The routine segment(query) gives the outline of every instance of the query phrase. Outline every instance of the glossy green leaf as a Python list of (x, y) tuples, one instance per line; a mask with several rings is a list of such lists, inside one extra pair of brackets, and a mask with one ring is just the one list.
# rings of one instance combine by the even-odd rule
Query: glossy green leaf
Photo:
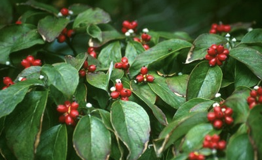
[(148, 85), (144, 84), (136, 84), (132, 82), (131, 81), (130, 85), (133, 93), (144, 102), (147, 104), (147, 105), (152, 111), (157, 120), (162, 124), (165, 125), (167, 124), (167, 120), (165, 115), (162, 110), (155, 105), (154, 104), (155, 100), (156, 102), (156, 94), (152, 91)]
[(65, 160), (67, 155), (67, 132), (66, 125), (57, 125), (47, 130), (41, 134), (39, 146), (38, 146), (36, 155), (36, 159), (47, 160)]
[(119, 41), (118, 41), (111, 43), (102, 49), (99, 55), (98, 54), (98, 59), (101, 63), (102, 61), (102, 66), (105, 67), (109, 67), (110, 63), (113, 61), (114, 63), (119, 62), (120, 62), (122, 57), (121, 52), (121, 46)]
[(204, 58), (207, 53), (207, 49), (213, 44), (221, 44), (226, 43), (226, 39), (223, 37), (216, 34), (210, 34), (204, 33), (206, 34), (201, 34), (201, 35), (197, 37), (193, 43), (193, 48), (192, 46), (189, 52), (185, 63), (187, 64), (197, 60), (200, 60)]
[(19, 74), (15, 80), (16, 81), (18, 81), (20, 77), (23, 77), (27, 79), (27, 80), (30, 79), (38, 79), (40, 75), (41, 67), (39, 66), (32, 66), (30, 67), (25, 69)]
[(131, 66), (129, 70), (130, 72), (130, 77), (132, 78), (138, 74), (142, 66), (145, 66), (155, 62), (159, 60), (161, 60), (172, 54), (177, 54), (178, 56), (179, 52), (176, 52), (182, 49), (191, 47), (191, 45), (189, 42), (182, 40), (176, 39), (173, 39), (169, 40), (163, 41), (146, 51), (140, 54), (135, 58), (134, 62)]
[(173, 118), (174, 120), (178, 120), (177, 119), (187, 116), (190, 113), (195, 112), (199, 112), (208, 111), (208, 110), (213, 103), (215, 103), (214, 101), (206, 99), (199, 98), (195, 98), (193, 99), (192, 99), (188, 101), (181, 105), (177, 111), (176, 112)]
[(110, 22), (111, 19), (108, 13), (104, 12), (103, 10), (99, 8), (96, 8), (94, 9), (91, 8), (79, 14), (76, 18), (73, 24), (73, 28), (78, 28), (83, 26), (87, 26), (91, 24), (97, 24), (106, 23)]
[(15, 108), (24, 98), (30, 86), (43, 86), (43, 85), (42, 81), (33, 79), (32, 80), (28, 80), (17, 83), (8, 87), (7, 89), (3, 90), (0, 91), (0, 118), (5, 116), (11, 113)]
[(234, 113), (233, 112), (234, 123), (244, 123), (246, 120), (248, 115), (249, 107), (246, 99), (249, 95), (250, 89), (245, 87), (238, 87), (232, 94), (232, 95), (227, 98), (225, 102), (225, 105), (233, 109)]
[(254, 29), (246, 34), (241, 40), (241, 43), (262, 43), (262, 29), (256, 28), (258, 29)]
[(113, 83), (114, 81), (115, 83), (116, 79), (120, 79), (124, 76), (125, 72), (125, 71), (121, 69), (117, 69), (115, 67), (113, 70), (110, 78)]
[(13, 16), (13, 11), (12, 2), (8, 0), (2, 0), (0, 3), (1, 3), (0, 6), (0, 24), (10, 24), (12, 20)]
[(70, 64), (74, 67), (79, 71), (83, 65), (86, 60), (86, 59), (88, 56), (88, 54), (86, 53), (81, 53), (79, 54), (75, 57), (74, 57), (70, 55), (65, 56), (65, 59), (66, 63)]
[(257, 159), (261, 159), (262, 157), (262, 136), (261, 138), (260, 134), (262, 131), (261, 125), (262, 119), (262, 105), (260, 104), (251, 109), (247, 119), (247, 125), (249, 129), (249, 137), (250, 141), (252, 144), (254, 150), (256, 151), (257, 155)]
[(89, 6), (84, 4), (76, 3), (77, 4), (73, 4), (68, 7), (69, 10), (73, 11), (73, 15), (76, 15), (82, 12), (87, 11), (85, 10), (92, 8)]
[(230, 139), (226, 149), (226, 158), (229, 159), (246, 160), (251, 159), (249, 160), (254, 159), (254, 151), (248, 137), (247, 133), (243, 133), (245, 134), (241, 134), (233, 136)]
[(260, 79), (262, 79), (262, 69), (261, 71), (262, 63), (262, 54), (256, 50), (251, 48), (245, 47), (238, 47), (236, 48), (232, 48), (234, 49), (230, 50), (230, 56), (244, 64)]
[(92, 25), (89, 25), (86, 29), (87, 32), (91, 37), (96, 38), (101, 42), (102, 40), (102, 32), (100, 28), (96, 25), (90, 24)]
[(125, 52), (125, 57), (129, 58), (128, 59), (129, 64), (132, 64), (134, 61), (137, 55), (145, 51), (145, 50), (142, 45), (141, 43), (134, 41), (129, 41), (127, 44)]
[(44, 112), (46, 105), (48, 96), (48, 92), (44, 91), (33, 91), (27, 94), (25, 98), (11, 114), (7, 117), (6, 124), (6, 130), (5, 128), (7, 144), (14, 153), (18, 160), (34, 159), (34, 155), (36, 152), (37, 147), (39, 143), (42, 123)]
[(148, 141), (149, 141), (150, 131), (151, 130), (150, 125), (149, 118), (147, 114), (143, 108), (141, 106), (134, 102), (128, 101), (124, 101), (118, 100), (120, 101), (117, 101), (112, 104), (111, 113), (111, 121), (116, 134), (121, 140), (125, 144), (129, 151), (129, 153), (126, 159), (129, 160), (134, 160), (139, 158), (142, 153), (143, 155), (143, 153), (147, 147)]
[(57, 14), (59, 11), (54, 7), (50, 5), (49, 5), (39, 2), (32, 0), (28, 0), (28, 1), (24, 3), (20, 3), (17, 5), (24, 5), (31, 6), (33, 8), (49, 12), (50, 13)]
[(78, 102), (79, 106), (84, 107), (86, 106), (87, 98), (87, 88), (85, 84), (80, 82), (78, 85), (76, 90), (74, 94), (75, 98), (76, 101)]
[(188, 41), (192, 41), (192, 40), (188, 34), (189, 33), (183, 32), (172, 32), (174, 33), (166, 32), (162, 32), (164, 31), (158, 32), (153, 32), (155, 31), (151, 32), (151, 31), (147, 34), (151, 35), (153, 33), (157, 34), (160, 38), (161, 37), (168, 39), (180, 39)]
[(187, 94), (186, 99), (189, 100), (193, 98), (203, 98), (210, 99), (214, 98), (215, 94), (219, 91), (222, 81), (223, 74), (222, 71), (219, 66), (210, 67), (207, 62), (203, 62), (199, 64), (192, 70), (192, 71), (189, 78), (187, 90)]
[[(47, 16), (39, 21), (37, 28), (39, 33), (40, 33), (42, 37), (45, 41), (50, 42), (54, 41), (61, 33), (64, 28), (66, 28), (66, 27), (69, 22), (70, 21), (66, 18), (59, 18), (52, 16)], [(50, 29), (51, 28), (53, 29)]]
[(84, 160), (107, 160), (110, 154), (111, 138), (110, 132), (107, 129), (101, 120), (96, 117), (90, 116), (85, 116), (81, 118), (76, 127), (73, 136), (73, 144), (76, 151), (79, 157), (80, 157)]
[(96, 72), (94, 73), (88, 72), (86, 76), (86, 79), (88, 83), (97, 88), (107, 91), (108, 89), (109, 78), (108, 74), (106, 74), (103, 72)]
[(183, 74), (185, 75), (178, 76), (168, 77), (166, 78), (166, 82), (171, 91), (176, 94), (180, 96), (184, 97), (186, 96), (186, 92), (189, 76), (190, 75)]
[(164, 151), (171, 145), (180, 138), (184, 135), (193, 127), (198, 124), (204, 123), (207, 122), (207, 116), (206, 118), (207, 112), (198, 112), (200, 113), (191, 114), (181, 119), (177, 120), (174, 121), (168, 124), (161, 132), (158, 138), (154, 140), (154, 146), (157, 156), (160, 156), (162, 153)]
[(10, 53), (24, 49), (31, 47), (37, 44), (43, 44), (44, 42), (33, 25), (14, 25), (7, 27), (0, 30), (0, 64), (4, 64), (7, 62), (5, 61), (10, 61), (9, 58)]
[(74, 93), (77, 87), (79, 80), (78, 71), (72, 66), (68, 64), (64, 63), (57, 63), (59, 64), (55, 64), (52, 66), (47, 64), (43, 66), (41, 72), (45, 74), (47, 76), (49, 85), (53, 85), (55, 87), (60, 91), (67, 97), (71, 97)]
[(110, 117), (110, 113), (107, 111), (103, 109), (99, 109), (95, 110), (99, 113), (99, 117), (100, 116), (102, 121), (107, 129), (113, 132), (114, 132), (113, 128), (111, 124)]

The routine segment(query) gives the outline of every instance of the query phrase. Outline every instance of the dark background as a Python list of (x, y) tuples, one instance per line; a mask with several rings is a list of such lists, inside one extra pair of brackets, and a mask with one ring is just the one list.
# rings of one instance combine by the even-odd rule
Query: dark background
[[(75, 3), (81, 3), (89, 5), (93, 7), (98, 7), (103, 9), (111, 15), (112, 23), (120, 32), (122, 20), (137, 20), (139, 24), (138, 29), (141, 29), (146, 27), (152, 30), (159, 31), (184, 31), (190, 34), (193, 38), (202, 33), (208, 32), (212, 23), (219, 23), (220, 21), (226, 24), (234, 24), (239, 22), (248, 23), (252, 23), (253, 28), (262, 27), (262, 0), (36, 0), (40, 2), (53, 5), (59, 9), (63, 7), (67, 7)], [(15, 5), (16, 3), (25, 2), (27, 0), (0, 0), (0, 25), (14, 23), (19, 16), (24, 12), (22, 8)]]

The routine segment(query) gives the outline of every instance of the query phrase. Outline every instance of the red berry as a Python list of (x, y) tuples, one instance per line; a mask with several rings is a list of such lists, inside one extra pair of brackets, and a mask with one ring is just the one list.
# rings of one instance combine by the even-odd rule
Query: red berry
[(226, 147), (226, 141), (222, 140), (220, 141), (219, 141), (217, 145), (217, 149), (222, 150), (224, 150)]
[(130, 25), (131, 25), (129, 21), (125, 20), (124, 22), (123, 20), (122, 26), (126, 28), (130, 29)]
[(42, 64), (40, 59), (38, 59), (34, 60), (35, 61), (31, 64), (34, 66), (41, 66)]
[(58, 105), (57, 107), (57, 111), (61, 113), (64, 113), (68, 111), (68, 107), (67, 107), (64, 105)]
[(260, 97), (259, 95), (258, 102), (261, 103), (262, 103), (262, 94)]
[(83, 67), (86, 69), (88, 68), (88, 61), (84, 61)]
[(222, 111), (218, 112), (215, 112), (215, 115), (217, 119), (221, 119), (225, 116), (224, 115)]
[(146, 50), (148, 50), (150, 48), (147, 44), (143, 44), (143, 48)]
[(122, 33), (126, 33), (128, 29), (124, 27), (121, 29)]
[(71, 106), (71, 102), (69, 101), (65, 101), (64, 104), (66, 107), (70, 107)]
[(62, 34), (60, 34), (57, 39), (58, 42), (61, 43), (65, 42), (66, 38), (66, 36)]
[(257, 106), (256, 102), (253, 102), (249, 104), (249, 108), (252, 109), (256, 104)]
[(144, 32), (141, 36), (142, 40), (147, 41), (147, 39), (148, 35), (145, 33)]
[(219, 45), (218, 44), (217, 49), (218, 54), (223, 53), (224, 49), (225, 48), (221, 45)]
[(135, 37), (134, 36), (133, 40), (140, 43), (141, 41), (139, 38)]
[(128, 89), (127, 90), (127, 97), (130, 97), (132, 93), (132, 91)]
[(203, 148), (210, 148), (211, 146), (209, 141), (203, 141), (203, 145), (202, 143)]
[(140, 74), (136, 76), (136, 81), (139, 82), (143, 82), (144, 78), (141, 74)]
[(68, 35), (66, 36), (70, 38), (71, 36), (72, 38), (72, 34), (73, 36), (75, 32), (73, 32), (75, 31), (71, 29), (69, 30), (68, 31), (66, 35)]
[(218, 25), (219, 24), (213, 23), (211, 26), (212, 29), (216, 29)]
[(223, 54), (228, 55), (229, 54), (229, 50), (228, 49), (224, 49)]
[(120, 92), (121, 97), (127, 97), (128, 96), (128, 92), (127, 89), (123, 88)]
[(215, 49), (217, 49), (217, 45), (216, 44), (212, 44), (210, 48), (217, 50)]
[(88, 71), (90, 72), (94, 72), (96, 69), (96, 65), (91, 65), (89, 66), (88, 67)]
[(115, 63), (114, 67), (118, 69), (122, 69), (122, 63), (120, 62), (116, 63)]
[(121, 97), (121, 100), (126, 101), (130, 100), (129, 99), (128, 97)]
[(115, 85), (116, 91), (120, 92), (123, 88), (123, 84), (121, 82), (117, 82)]
[(206, 135), (205, 137), (205, 141), (211, 141), (212, 139), (213, 138), (209, 135)]
[(216, 113), (221, 112), (221, 110), (222, 112), (221, 107), (217, 106), (213, 108), (215, 114)]
[(223, 122), (220, 120), (216, 120), (213, 122), (213, 126), (217, 129), (221, 129), (223, 125)]
[(255, 98), (250, 96), (250, 97), (247, 98), (248, 105), (249, 104), (250, 104), (257, 101), (256, 100)]
[(226, 116), (231, 116), (233, 113), (233, 109), (231, 108), (226, 108), (225, 112), (224, 112)]
[(222, 62), (218, 59), (220, 58), (216, 57), (216, 64), (220, 66), (222, 65)]
[(65, 115), (61, 115), (60, 117), (59, 115), (59, 121), (60, 123), (64, 123), (65, 121)]
[(230, 32), (231, 28), (231, 26), (229, 25), (224, 25), (223, 27), (223, 31), (226, 32)]
[(86, 75), (86, 71), (82, 69), (82, 70), (79, 71), (80, 78), (81, 77), (85, 77)]
[(151, 75), (147, 75), (146, 78), (147, 82), (153, 82), (154, 81), (154, 77)]
[(60, 11), (63, 16), (68, 16), (69, 14), (69, 10), (66, 8), (62, 8)]
[(68, 125), (72, 125), (74, 123), (74, 119), (69, 115), (66, 115), (65, 119), (65, 123)]
[(260, 95), (262, 95), (262, 88), (260, 86), (257, 90), (257, 93)]
[(110, 98), (117, 99), (119, 97), (120, 93), (116, 91), (112, 91), (114, 92), (111, 92), (110, 96), (112, 97)]
[(95, 51), (95, 48), (93, 47), (89, 47), (88, 49), (88, 53), (92, 53), (90, 52)]
[(30, 67), (31, 66), (29, 61), (25, 59), (24, 59), (20, 62), (22, 63), (20, 64), (26, 68)]
[(209, 61), (213, 58), (215, 57), (213, 57), (208, 54), (205, 56), (205, 59), (209, 60)]
[(221, 24), (219, 25), (218, 25), (216, 29), (217, 29), (218, 32), (223, 32), (224, 30), (224, 28), (222, 24)]
[(126, 63), (128, 62), (128, 58), (124, 57), (122, 57), (121, 62)]
[(22, 21), (18, 20), (14, 23), (18, 25), (22, 24)]
[(10, 85), (14, 84), (11, 78), (9, 77), (5, 77), (3, 78), (3, 82), (6, 86), (10, 86)]
[(129, 29), (135, 29), (137, 26), (138, 25), (136, 21), (133, 21), (131, 24), (131, 28)]
[(144, 66), (140, 69), (140, 73), (143, 75), (144, 75), (148, 73), (148, 68)]
[(72, 109), (69, 114), (71, 117), (72, 118), (77, 118), (79, 116), (79, 112), (76, 110)]
[(215, 49), (211, 48), (210, 47), (207, 51), (207, 52), (210, 56), (214, 56), (218, 53), (217, 52)]
[(61, 33), (65, 35), (67, 34), (67, 28), (64, 28)]
[(199, 154), (197, 160), (205, 160), (205, 156), (201, 154)]
[(218, 142), (220, 140), (220, 136), (216, 134), (215, 134), (211, 137), (213, 143), (214, 142)]
[(73, 110), (77, 110), (77, 109), (79, 105), (77, 102), (72, 102), (71, 105), (71, 109)]
[(216, 149), (217, 147), (217, 142), (211, 142), (210, 147), (211, 148)]
[(216, 34), (216, 29), (210, 29), (209, 33), (212, 34)]
[(27, 61), (32, 64), (34, 61), (35, 60), (33, 56), (29, 55), (26, 57), (26, 59)]
[(215, 113), (213, 112), (209, 112), (207, 115), (208, 121), (213, 122), (216, 118)]
[(123, 63), (122, 62), (122, 67), (125, 71), (126, 70), (129, 68), (129, 63), (127, 62)]
[(233, 122), (233, 118), (229, 116), (225, 116), (225, 123), (229, 125), (231, 125)]
[(257, 91), (255, 90), (251, 90), (250, 95), (251, 97), (256, 98), (257, 94)]
[(189, 160), (196, 160), (197, 156), (197, 154), (196, 156), (194, 152), (190, 152), (188, 156)]
[(89, 53), (89, 55), (95, 58), (97, 58), (97, 53), (94, 51), (93, 51)]
[(211, 66), (215, 66), (216, 64), (216, 58), (212, 58), (209, 62), (210, 67)]
[(217, 56), (220, 61), (225, 61), (227, 59), (227, 55), (223, 54), (220, 54)]

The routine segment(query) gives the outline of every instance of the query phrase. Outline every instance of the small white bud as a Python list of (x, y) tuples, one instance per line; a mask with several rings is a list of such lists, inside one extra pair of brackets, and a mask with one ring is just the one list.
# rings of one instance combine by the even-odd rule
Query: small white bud
[(121, 79), (116, 79), (116, 83), (121, 83)]
[(216, 149), (212, 149), (212, 154), (216, 154), (217, 152), (217, 150)]
[(129, 29), (127, 32), (131, 33), (130, 34), (134, 33), (134, 30), (133, 29)]
[(181, 72), (179, 72), (178, 75), (179, 76), (183, 75), (183, 73)]
[(71, 10), (69, 10), (69, 14), (72, 15), (73, 13), (73, 11)]
[(45, 76), (41, 75), (39, 77), (40, 80), (44, 79), (44, 77)]
[(19, 77), (18, 80), (18, 81), (22, 81), (23, 77)]
[(260, 86), (254, 86), (254, 88), (256, 91), (259, 87)]
[(231, 37), (230, 36), (230, 34), (228, 33), (224, 36), (227, 38)]
[(233, 37), (232, 42), (236, 42), (236, 38), (234, 38)]
[(137, 83), (137, 80), (134, 80), (134, 83)]
[(148, 28), (144, 28), (142, 31), (145, 33), (148, 33), (149, 32)]
[(129, 34), (131, 33), (127, 32), (126, 31), (125, 36), (129, 37), (131, 35)]
[(10, 65), (10, 61), (6, 61), (5, 65), (6, 63), (6, 65)]
[(220, 106), (219, 103), (215, 102), (217, 103), (215, 103), (211, 106), (215, 107), (219, 107)]
[(116, 88), (114, 86), (110, 88), (110, 90), (111, 92), (116, 91)]
[(92, 106), (92, 104), (91, 103), (87, 103), (86, 106), (87, 108), (91, 108)]
[(221, 109), (223, 113), (224, 112), (227, 110), (224, 108)]
[(246, 30), (249, 32), (253, 30), (254, 29), (251, 27)]
[(60, 11), (57, 15), (58, 17), (62, 17), (63, 16), (61, 12)]
[(215, 96), (217, 98), (221, 96), (221, 94), (220, 93), (216, 93)]

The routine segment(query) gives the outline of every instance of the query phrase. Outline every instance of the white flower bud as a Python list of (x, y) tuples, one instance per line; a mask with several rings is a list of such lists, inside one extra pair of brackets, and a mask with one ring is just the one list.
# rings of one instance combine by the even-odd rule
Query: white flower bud
[(233, 37), (232, 42), (236, 42), (236, 38), (234, 38)]
[(121, 79), (116, 79), (116, 83), (121, 83)]
[(230, 36), (230, 34), (228, 33), (224, 36), (227, 38), (231, 37)]
[(246, 30), (249, 32), (253, 30), (254, 29), (251, 27)]
[(63, 16), (61, 12), (60, 11), (57, 15), (58, 17), (62, 17)]
[(110, 88), (110, 90), (111, 92), (116, 91), (116, 88), (114, 86)]
[(91, 108), (92, 106), (92, 104), (91, 103), (87, 103), (86, 106), (87, 108)]
[(216, 93), (215, 96), (217, 98), (221, 96), (221, 94), (220, 93)]
[(44, 77), (45, 76), (41, 75), (39, 77), (40, 80), (44, 79)]
[(259, 87), (260, 86), (254, 86), (254, 88), (256, 91)]
[(134, 83), (137, 83), (137, 80), (134, 80)]
[(6, 61), (5, 65), (6, 63), (6, 65), (10, 65), (10, 61)]
[(69, 10), (69, 14), (72, 15), (73, 13), (73, 11), (71, 10)]
[(179, 76), (183, 75), (183, 73), (181, 72), (179, 72), (178, 75)]
[(18, 80), (18, 81), (22, 81), (23, 77), (19, 77)]
[(127, 32), (126, 31), (125, 36), (129, 37), (131, 35), (129, 34), (131, 33)]
[(217, 152), (217, 150), (216, 149), (212, 149), (212, 154), (216, 154)]
[(134, 33), (134, 30), (133, 29), (129, 29), (127, 32), (131, 33), (130, 34)]
[(219, 107), (220, 106), (219, 103), (215, 102), (217, 103), (215, 103), (211, 106), (215, 107)]
[(227, 110), (224, 108), (221, 109), (223, 113), (224, 112)]
[(149, 32), (148, 28), (144, 28), (142, 31), (145, 33), (148, 33)]

